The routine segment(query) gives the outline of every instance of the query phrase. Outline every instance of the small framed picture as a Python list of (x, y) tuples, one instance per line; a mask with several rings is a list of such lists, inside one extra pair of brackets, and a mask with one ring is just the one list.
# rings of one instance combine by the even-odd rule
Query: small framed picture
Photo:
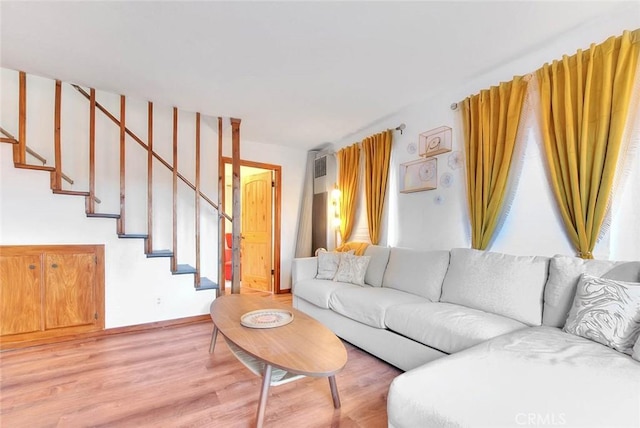
[(437, 158), (428, 158), (400, 164), (400, 175), (399, 180), (401, 193), (409, 193), (428, 190), (432, 190), (437, 188)]
[(451, 151), (452, 146), (451, 137), (451, 127), (443, 126), (423, 133), (419, 134), (419, 155), (422, 157), (429, 157), (434, 156)]

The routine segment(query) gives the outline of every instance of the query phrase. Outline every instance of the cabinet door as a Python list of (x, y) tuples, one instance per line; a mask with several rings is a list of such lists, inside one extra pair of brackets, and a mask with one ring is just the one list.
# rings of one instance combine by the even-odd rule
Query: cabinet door
[(96, 263), (95, 255), (91, 253), (45, 253), (44, 257), (45, 279), (45, 328), (49, 329), (94, 324), (96, 320), (96, 291), (95, 287)]
[(41, 296), (41, 260), (39, 255), (1, 255), (0, 260), (0, 333), (1, 336), (38, 331), (42, 329)]

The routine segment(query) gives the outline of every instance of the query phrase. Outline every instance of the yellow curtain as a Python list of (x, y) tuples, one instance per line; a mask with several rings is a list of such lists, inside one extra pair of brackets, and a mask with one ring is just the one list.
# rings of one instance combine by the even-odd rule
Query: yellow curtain
[(362, 149), (364, 153), (365, 161), (365, 190), (367, 213), (369, 235), (372, 244), (378, 244), (380, 237), (380, 233), (383, 210), (389, 171), (389, 167), (392, 144), (392, 131), (388, 130), (381, 133), (365, 138), (362, 142)]
[(472, 236), (472, 248), (486, 250), (493, 236), (503, 207), (510, 168), (512, 164), (517, 131), (521, 120), (521, 115), (527, 87), (527, 83), (523, 77), (516, 77), (510, 82), (503, 82), (497, 87), (492, 87), (464, 100), (461, 107), (464, 135), (467, 175), (467, 194)]
[(337, 185), (340, 192), (340, 202), (339, 209), (341, 238), (342, 242), (347, 242), (351, 234), (353, 228), (356, 210), (360, 164), (360, 148), (358, 144), (355, 144), (338, 151), (337, 155), (338, 165), (338, 180)]
[(541, 119), (541, 128), (548, 167), (554, 193), (568, 234), (580, 257), (590, 259), (608, 210), (618, 161), (621, 152), (623, 131), (628, 114), (631, 95), (640, 49), (640, 29), (632, 32), (626, 32), (620, 37), (612, 37), (599, 45), (593, 45), (587, 50), (545, 65), (536, 72), (540, 87)]

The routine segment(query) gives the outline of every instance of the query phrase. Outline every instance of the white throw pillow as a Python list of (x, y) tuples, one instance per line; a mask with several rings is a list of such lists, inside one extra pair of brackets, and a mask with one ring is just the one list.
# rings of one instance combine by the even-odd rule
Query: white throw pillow
[(317, 252), (318, 262), (318, 271), (315, 279), (325, 279), (332, 280), (335, 276), (337, 272), (341, 257), (344, 254), (354, 254), (354, 250), (350, 250), (346, 252), (327, 252), (326, 250), (322, 250)]
[(371, 257), (369, 256), (356, 256), (352, 254), (342, 253), (339, 264), (338, 269), (334, 278), (334, 281), (346, 282), (358, 285), (364, 285), (364, 279)]
[(633, 358), (638, 361), (640, 361), (640, 335), (639, 335), (633, 348), (633, 352), (632, 357)]
[(565, 326), (564, 331), (598, 342), (630, 356), (640, 333), (640, 283), (619, 281), (591, 276), (587, 274), (583, 274), (577, 287), (575, 299)]

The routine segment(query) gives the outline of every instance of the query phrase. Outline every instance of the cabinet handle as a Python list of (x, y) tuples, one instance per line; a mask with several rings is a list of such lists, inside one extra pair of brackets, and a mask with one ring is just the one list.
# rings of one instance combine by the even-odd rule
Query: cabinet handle
[(31, 264), (30, 266), (29, 264), (29, 269), (32, 270), (33, 270), (37, 267), (35, 265)]
[(55, 264), (55, 263), (50, 266), (53, 268), (57, 268), (58, 266), (58, 264)]

